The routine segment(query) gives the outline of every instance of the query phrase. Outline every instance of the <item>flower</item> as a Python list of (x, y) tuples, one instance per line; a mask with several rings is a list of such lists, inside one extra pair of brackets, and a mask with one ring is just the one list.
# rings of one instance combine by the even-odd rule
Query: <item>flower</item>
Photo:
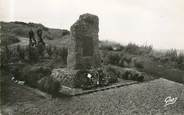
[(88, 73), (87, 76), (89, 78), (93, 77), (92, 76), (92, 75)]

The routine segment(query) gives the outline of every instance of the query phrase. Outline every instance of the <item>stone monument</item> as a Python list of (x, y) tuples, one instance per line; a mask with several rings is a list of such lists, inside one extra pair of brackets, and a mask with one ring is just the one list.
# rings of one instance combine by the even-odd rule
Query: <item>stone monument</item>
[(98, 44), (99, 42), (98, 36), (99, 28), (99, 20), (97, 16), (90, 14), (84, 14), (79, 17), (79, 19), (71, 26), (70, 33), (68, 49), (67, 64), (67, 68), (63, 68), (53, 69), (50, 77), (54, 79), (55, 81), (59, 82), (62, 86), (66, 86), (72, 88), (72, 87), (76, 87), (75, 85), (76, 79), (74, 79), (78, 76), (76, 76), (79, 71), (88, 70), (90, 71), (94, 69), (90, 69), (93, 68), (98, 68), (101, 66), (101, 62)]
[(70, 31), (71, 31), (69, 47), (68, 48), (67, 67), (70, 69), (89, 69), (93, 67), (99, 67), (101, 62), (100, 57), (98, 46), (99, 41), (98, 37), (99, 27), (99, 20), (97, 16), (90, 14), (87, 13), (87, 14), (80, 15), (79, 19), (71, 26)]

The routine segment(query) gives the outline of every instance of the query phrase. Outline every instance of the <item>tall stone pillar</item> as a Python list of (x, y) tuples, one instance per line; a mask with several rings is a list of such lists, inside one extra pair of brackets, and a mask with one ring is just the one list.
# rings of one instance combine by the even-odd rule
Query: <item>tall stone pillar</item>
[(89, 69), (92, 67), (99, 67), (101, 62), (100, 57), (98, 46), (99, 41), (98, 37), (99, 27), (99, 20), (97, 16), (90, 14), (87, 13), (87, 14), (80, 15), (79, 19), (72, 25), (70, 29), (71, 33), (69, 46), (68, 51), (67, 63), (67, 67), (70, 69)]

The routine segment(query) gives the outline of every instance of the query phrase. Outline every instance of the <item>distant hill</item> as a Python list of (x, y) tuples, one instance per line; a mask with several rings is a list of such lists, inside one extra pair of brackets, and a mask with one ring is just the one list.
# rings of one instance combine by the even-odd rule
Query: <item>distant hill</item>
[(23, 37), (28, 37), (28, 32), (32, 29), (35, 33), (37, 30), (38, 29), (42, 29), (43, 31), (43, 37), (46, 39), (59, 39), (66, 35), (68, 35), (70, 32), (68, 30), (64, 29), (56, 29), (45, 27), (44, 25), (36, 23), (29, 23), (14, 21), (16, 22), (0, 22), (0, 28), (1, 26), (0, 30), (1, 29), (0, 33), (3, 34), (13, 35)]

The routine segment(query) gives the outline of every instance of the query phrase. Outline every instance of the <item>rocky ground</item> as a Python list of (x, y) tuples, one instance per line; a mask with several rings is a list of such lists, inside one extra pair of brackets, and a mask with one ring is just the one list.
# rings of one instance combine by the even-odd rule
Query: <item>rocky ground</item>
[[(26, 88), (26, 86), (22, 86), (15, 84), (10, 85), (9, 89), (11, 93), (7, 96), (9, 100), (7, 104), (2, 107), (4, 114), (11, 113), (14, 115), (25, 115), (23, 114), (30, 115), (62, 115), (60, 114), (69, 115), (73, 114), (78, 115), (88, 114), (93, 115), (109, 114), (110, 115), (115, 114), (113, 115), (122, 114), (141, 114), (139, 115), (151, 114), (182, 115), (184, 114), (184, 85), (174, 82), (163, 79), (157, 79), (155, 80), (138, 84), (102, 91), (97, 92), (85, 95), (70, 97), (66, 97), (62, 96), (60, 97), (52, 98), (48, 95), (41, 95), (29, 88)], [(176, 102), (170, 105), (166, 106), (164, 101), (167, 96), (171, 96), (172, 98), (177, 97)]]

